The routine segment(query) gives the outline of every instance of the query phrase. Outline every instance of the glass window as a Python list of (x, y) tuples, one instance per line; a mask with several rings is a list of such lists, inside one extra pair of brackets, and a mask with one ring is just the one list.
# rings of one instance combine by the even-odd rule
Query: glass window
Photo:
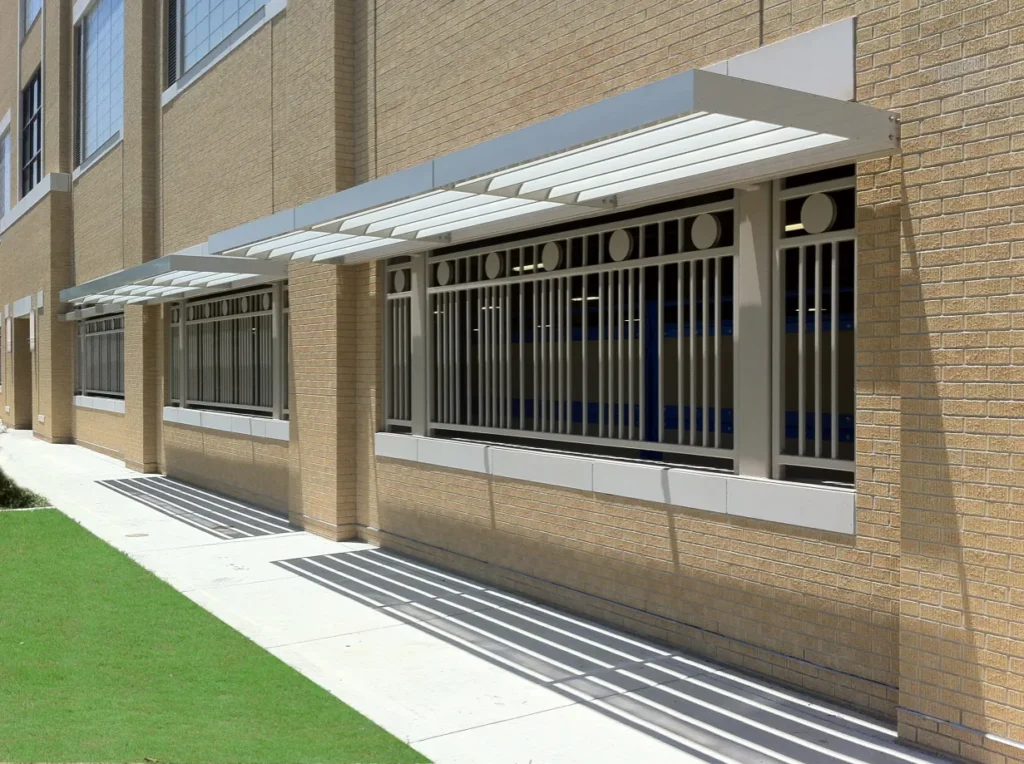
[(21, 110), (22, 130), (21, 155), (21, 190), (22, 196), (30, 192), (42, 177), (42, 100), (40, 72), (37, 70), (22, 93), (22, 106)]
[(39, 14), (42, 8), (42, 4), (43, 0), (23, 0), (23, 34), (27, 32)]
[(266, 0), (184, 0), (184, 70), (189, 69), (229, 36), (237, 28), (265, 5)]
[[(727, 192), (628, 213), (617, 213), (590, 223), (506, 239), (489, 246), (462, 247), (434, 253), (427, 260), (428, 424), (433, 434), (555, 444), (564, 449), (731, 469), (733, 458), (734, 368), (735, 198)], [(407, 262), (391, 261), (385, 322), (387, 370), (385, 403), (388, 426), (400, 431), (411, 425), (413, 387), (424, 383), (410, 377), (412, 341), (411, 278)]]
[[(287, 374), (275, 368), (275, 355), (279, 352), (283, 365), (287, 365), (287, 343), (275, 352), (274, 311), (275, 290), (270, 286), (254, 290), (189, 301), (171, 308), (169, 371), (169, 398), (172, 404), (181, 405), (181, 381), (184, 362), (186, 407), (220, 410), (272, 416), (275, 411), (275, 387), (281, 386), (282, 416), (287, 417)], [(288, 323), (288, 292), (283, 289), (281, 311), (283, 330), (277, 335), (287, 337)], [(183, 317), (185, 324), (183, 348), (179, 344)]]
[(856, 169), (852, 165), (786, 178), (779, 186), (777, 200), (780, 229), (777, 233), (776, 281), (778, 286), (776, 360), (780, 369), (776, 417), (777, 439), (775, 460), (781, 476), (787, 479), (837, 479), (852, 470), (855, 456), (856, 276)]
[(3, 217), (9, 210), (11, 205), (9, 200), (10, 190), (10, 138), (9, 133), (4, 133), (0, 138), (0, 217)]
[(120, 398), (124, 398), (124, 315), (117, 315), (84, 321), (78, 324), (78, 353), (76, 394)]
[(123, 31), (124, 25), (123, 0), (99, 0), (82, 22), (82, 41), (80, 54), (81, 112), (77, 118), (81, 120), (83, 160), (94, 154), (107, 141), (121, 130), (123, 119)]

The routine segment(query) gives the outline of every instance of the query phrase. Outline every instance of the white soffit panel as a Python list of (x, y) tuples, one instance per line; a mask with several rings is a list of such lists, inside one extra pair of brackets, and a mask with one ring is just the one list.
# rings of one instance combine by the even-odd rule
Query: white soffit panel
[(446, 156), (213, 236), (208, 243), (210, 252), (261, 260), (358, 262), (593, 215), (595, 211), (636, 206), (677, 196), (700, 193), (829, 165), (895, 153), (898, 148), (899, 124), (894, 114), (858, 104), (706, 71), (688, 71)]

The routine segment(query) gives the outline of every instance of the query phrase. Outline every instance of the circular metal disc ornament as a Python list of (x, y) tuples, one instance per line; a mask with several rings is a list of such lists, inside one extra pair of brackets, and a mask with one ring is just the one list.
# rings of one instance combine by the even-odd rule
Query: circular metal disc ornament
[(620, 229), (613, 232), (609, 238), (608, 245), (608, 252), (610, 259), (616, 262), (620, 262), (626, 259), (632, 254), (633, 246), (633, 239), (629, 232)]
[(806, 232), (810, 234), (818, 234), (829, 230), (835, 222), (837, 209), (834, 200), (826, 194), (816, 193), (806, 198), (803, 203), (800, 214), (801, 222)]
[(697, 216), (694, 220), (691, 232), (691, 238), (695, 247), (700, 250), (705, 250), (714, 246), (718, 243), (721, 233), (721, 227), (717, 218), (710, 214), (705, 213)]
[(559, 242), (548, 242), (543, 246), (541, 256), (544, 271), (552, 271), (557, 269), (561, 266), (562, 260), (562, 248)]
[(435, 272), (437, 284), (440, 286), (447, 286), (451, 278), (451, 269), (450, 265), (447, 261), (443, 261), (436, 266), (436, 270)]
[(393, 281), (393, 288), (395, 293), (401, 293), (405, 291), (406, 287), (406, 280), (405, 269), (394, 272)]
[(503, 263), (501, 256), (496, 252), (490, 252), (485, 259), (485, 274), (488, 279), (493, 279), (497, 278), (501, 275)]

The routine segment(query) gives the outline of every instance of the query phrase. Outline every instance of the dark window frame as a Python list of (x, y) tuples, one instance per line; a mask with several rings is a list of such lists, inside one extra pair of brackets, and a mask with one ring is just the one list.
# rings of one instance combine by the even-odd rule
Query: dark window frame
[(41, 69), (37, 69), (21, 93), (21, 153), (20, 160), (21, 182), (21, 197), (27, 195), (42, 179), (43, 111)]

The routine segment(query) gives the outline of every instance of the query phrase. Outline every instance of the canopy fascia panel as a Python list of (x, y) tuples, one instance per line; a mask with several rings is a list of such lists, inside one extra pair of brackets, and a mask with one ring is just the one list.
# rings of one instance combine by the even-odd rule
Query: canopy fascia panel
[(287, 277), (287, 263), (283, 261), (272, 261), (210, 255), (172, 254), (63, 290), (60, 294), (61, 301), (76, 307), (65, 316), (75, 319), (101, 315), (113, 308), (141, 304), (153, 304), (195, 297), (204, 294), (282, 280)]
[(633, 207), (673, 197), (756, 183), (782, 175), (891, 154), (898, 150), (899, 123), (895, 114), (867, 106), (704, 71), (688, 71), (391, 175), (386, 176), (212, 236), (208, 242), (209, 251), (248, 259), (356, 262), (436, 247), (588, 216), (602, 209)]

